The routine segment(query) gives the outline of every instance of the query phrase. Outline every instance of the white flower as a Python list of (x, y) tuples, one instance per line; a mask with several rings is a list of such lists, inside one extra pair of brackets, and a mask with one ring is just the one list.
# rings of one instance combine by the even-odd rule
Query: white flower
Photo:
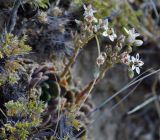
[(106, 32), (108, 29), (108, 24), (109, 26), (108, 19), (105, 19), (101, 24), (101, 28), (105, 30)]
[(131, 30), (127, 30), (125, 27), (124, 29), (128, 35), (128, 37), (132, 43), (133, 42), (135, 41), (136, 37), (140, 36), (140, 34), (135, 32), (135, 29), (133, 27)]
[(143, 42), (142, 40), (136, 40), (136, 37), (140, 36), (140, 34), (135, 32), (135, 30), (133, 27), (131, 30), (127, 30), (125, 27), (124, 29), (128, 36), (127, 39), (128, 43), (131, 43), (132, 45), (132, 43), (136, 46), (140, 46), (144, 43)]
[(117, 38), (117, 34), (116, 36), (114, 29), (112, 27), (111, 30), (105, 30), (102, 34), (103, 36), (108, 37), (109, 37), (110, 40), (113, 41)]
[(109, 27), (108, 19), (106, 19), (101, 23), (100, 27), (105, 30), (103, 31), (102, 35), (105, 37), (109, 37), (110, 40), (113, 41), (117, 38), (117, 34), (116, 36), (115, 32), (113, 28), (109, 29), (108, 25)]
[(85, 6), (87, 5), (83, 5), (85, 11), (84, 16), (94, 16), (94, 13), (96, 13), (96, 10), (93, 10), (91, 5)]
[(96, 13), (96, 10), (93, 10), (91, 5), (85, 6), (87, 5), (83, 5), (85, 11), (83, 15), (84, 15), (85, 20), (88, 22), (97, 22), (97, 20), (94, 16), (94, 13)]
[(138, 74), (140, 74), (140, 68), (144, 65), (143, 61), (140, 60), (139, 55), (140, 54), (136, 54), (136, 57), (132, 56), (131, 56), (126, 52), (125, 52), (121, 54), (121, 62), (129, 66), (130, 75), (131, 74), (135, 74), (133, 73), (134, 69), (137, 73)]
[(139, 58), (139, 53), (138, 55), (137, 53), (136, 58), (132, 56), (131, 59), (131, 68), (134, 72), (135, 69), (138, 74), (140, 73), (140, 67), (142, 67), (144, 65), (143, 60), (142, 62)]

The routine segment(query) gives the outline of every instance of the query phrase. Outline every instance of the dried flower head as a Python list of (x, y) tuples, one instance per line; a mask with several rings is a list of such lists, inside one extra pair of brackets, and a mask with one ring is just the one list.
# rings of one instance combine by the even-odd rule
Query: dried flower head
[(120, 57), (122, 63), (128, 65), (130, 64), (130, 56), (127, 52), (123, 52), (121, 55), (121, 59)]
[(47, 23), (48, 19), (47, 14), (46, 12), (39, 12), (37, 16), (38, 21), (42, 23)]
[(98, 66), (103, 65), (105, 61), (106, 55), (106, 53), (104, 52), (100, 54), (97, 59), (96, 62)]

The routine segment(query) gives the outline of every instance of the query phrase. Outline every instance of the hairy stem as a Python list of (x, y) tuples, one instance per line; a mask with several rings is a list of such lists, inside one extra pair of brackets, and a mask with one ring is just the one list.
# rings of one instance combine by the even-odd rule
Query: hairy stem
[[(84, 90), (83, 89), (81, 93), (77, 95), (76, 99), (76, 103), (79, 103), (80, 105), (78, 111), (80, 110), (82, 106), (85, 102), (94, 88), (94, 87), (99, 81), (103, 79), (107, 71), (111, 66), (110, 65), (106, 65), (99, 74), (99, 75), (90, 82), (89, 81), (89, 85), (88, 83)], [(81, 99), (82, 101), (80, 104)]]
[(84, 47), (84, 45), (88, 43), (88, 41), (90, 41), (94, 36), (95, 35), (91, 35), (90, 37), (85, 40), (81, 43), (77, 43), (74, 51), (73, 55), (69, 61), (69, 62), (66, 66), (64, 70), (61, 75), (61, 78), (63, 78), (67, 73), (72, 65), (75, 61), (75, 59), (76, 59), (80, 49)]
[(98, 57), (100, 55), (101, 51), (100, 50), (100, 46), (99, 41), (97, 35), (95, 35), (95, 38), (97, 43), (98, 53)]

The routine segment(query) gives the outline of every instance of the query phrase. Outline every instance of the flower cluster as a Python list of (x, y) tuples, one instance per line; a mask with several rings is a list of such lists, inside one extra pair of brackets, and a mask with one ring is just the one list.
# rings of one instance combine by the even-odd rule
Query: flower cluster
[[(122, 57), (121, 61), (129, 67), (129, 69), (128, 67), (130, 77), (133, 77), (134, 75), (134, 69), (138, 75), (139, 73), (140, 75), (140, 68), (144, 65), (143, 61), (140, 60), (139, 55), (137, 52), (136, 57), (132, 56), (129, 55), (130, 52), (125, 52), (121, 55)], [(126, 33), (125, 41), (128, 46), (135, 46), (137, 47), (142, 45), (143, 43), (143, 41), (139, 39), (136, 38), (139, 36), (140, 36), (140, 34), (135, 32), (135, 29), (133, 28), (129, 30), (125, 28), (124, 29)]]
[(117, 36), (113, 28), (110, 28), (109, 25), (108, 19), (103, 20), (101, 19), (97, 19), (94, 15), (95, 12), (96, 14), (96, 10), (93, 10), (91, 5), (85, 6), (87, 5), (82, 6), (84, 7), (84, 11), (85, 9), (83, 16), (84, 14), (84, 19), (91, 24), (93, 24), (92, 27), (94, 31), (94, 32), (98, 32), (98, 31), (102, 30), (102, 34), (104, 37), (108, 37), (111, 41), (114, 41), (117, 37)]
[[(114, 64), (118, 62), (118, 58), (124, 65), (125, 63), (128, 67), (130, 77), (133, 77), (134, 73), (135, 70), (137, 74), (140, 74), (140, 69), (143, 65), (144, 64), (139, 58), (139, 54), (136, 55), (136, 57), (132, 56), (130, 56), (130, 54), (132, 51), (132, 47), (134, 47), (141, 46), (143, 43), (144, 42), (136, 37), (140, 36), (140, 34), (136, 32), (134, 28), (130, 29), (124, 28), (125, 34), (122, 34), (119, 38), (118, 36), (115, 32), (114, 28), (110, 26), (108, 19), (103, 19), (105, 20), (99, 19), (97, 19), (94, 15), (96, 12), (96, 10), (93, 10), (91, 5), (86, 6), (85, 4), (84, 7), (84, 22), (79, 22), (79, 24), (83, 24), (84, 30), (88, 31), (94, 35), (96, 39), (98, 48), (98, 56), (96, 62), (98, 66), (99, 67), (105, 63), (107, 60), (107, 62), (112, 61), (109, 63)], [(104, 37), (108, 37), (110, 41), (115, 43), (117, 45), (114, 47), (105, 47), (107, 48), (106, 51), (108, 52), (101, 52), (100, 50), (100, 46), (98, 40), (98, 35), (102, 35)], [(126, 48), (122, 46), (127, 46)], [(116, 48), (117, 48), (117, 50), (113, 49)]]

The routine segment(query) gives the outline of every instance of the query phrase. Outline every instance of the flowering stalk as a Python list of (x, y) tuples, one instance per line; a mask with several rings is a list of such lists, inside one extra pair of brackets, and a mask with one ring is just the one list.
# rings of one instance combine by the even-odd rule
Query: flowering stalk
[(95, 35), (95, 38), (97, 43), (98, 53), (98, 57), (100, 55), (101, 51), (100, 50), (100, 46), (99, 41), (97, 35)]
[(73, 55), (66, 66), (65, 67), (65, 68), (61, 75), (62, 78), (65, 77), (70, 68), (75, 61), (80, 49), (83, 48), (85, 44), (87, 44), (89, 40), (91, 40), (94, 36), (95, 35), (91, 35), (91, 36), (82, 42), (83, 41), (79, 41), (79, 43), (77, 43), (77, 47), (76, 45)]
[[(84, 22), (78, 21), (76, 22), (81, 26), (83, 30), (82, 31), (87, 33), (92, 34), (91, 38), (95, 37), (97, 45), (98, 51), (98, 56), (96, 62), (96, 63), (98, 67), (98, 72), (95, 76), (93, 80), (90, 81), (87, 85), (76, 97), (76, 103), (78, 106), (76, 113), (76, 115), (86, 101), (92, 91), (97, 83), (102, 79), (103, 79), (108, 69), (109, 69), (115, 64), (120, 62), (127, 65), (129, 70), (129, 72), (131, 72), (130, 77), (132, 77), (131, 75), (134, 75), (133, 71), (135, 70), (139, 75), (140, 71), (140, 67), (144, 64), (139, 58), (139, 54), (138, 54), (134, 57), (129, 55), (132, 51), (132, 46), (141, 46), (143, 42), (142, 40), (138, 40), (137, 38), (140, 34), (135, 32), (135, 29), (127, 30), (128, 29), (124, 28), (126, 35), (122, 35), (118, 38), (113, 28), (112, 29), (109, 25), (108, 19), (103, 20), (95, 18), (94, 14), (96, 11), (92, 9), (92, 5), (85, 6), (84, 4), (84, 11), (85, 9), (84, 16)], [(86, 43), (82, 42), (76, 47), (74, 54), (61, 76), (62, 77), (66, 75), (69, 69), (75, 60), (78, 53), (79, 49), (83, 47), (90, 39), (89, 39), (85, 42)], [(101, 35), (105, 37), (109, 38), (110, 41), (114, 42), (115, 46), (111, 45), (107, 45), (105, 51), (101, 53), (100, 44), (98, 39), (98, 35)], [(127, 46), (127, 48), (126, 48), (122, 46)]]
[(112, 67), (112, 65), (106, 65), (100, 72), (97, 76), (98, 77), (96, 77), (88, 83), (86, 87), (77, 95), (76, 99), (76, 103), (79, 103), (82, 99), (83, 101), (82, 100), (83, 104), (87, 98), (85, 98), (84, 100), (85, 95), (89, 95), (86, 97), (88, 97), (92, 90), (93, 90), (94, 86), (100, 82), (100, 80), (102, 80), (106, 73), (108, 69)]
[[(77, 111), (78, 113), (79, 111), (80, 110), (82, 106), (85, 102), (89, 96), (93, 89), (96, 83), (97, 79), (98, 78), (96, 78), (92, 80), (80, 94), (78, 94), (78, 96), (76, 98), (76, 102), (79, 106), (79, 107)], [(87, 96), (84, 96), (85, 95)]]

